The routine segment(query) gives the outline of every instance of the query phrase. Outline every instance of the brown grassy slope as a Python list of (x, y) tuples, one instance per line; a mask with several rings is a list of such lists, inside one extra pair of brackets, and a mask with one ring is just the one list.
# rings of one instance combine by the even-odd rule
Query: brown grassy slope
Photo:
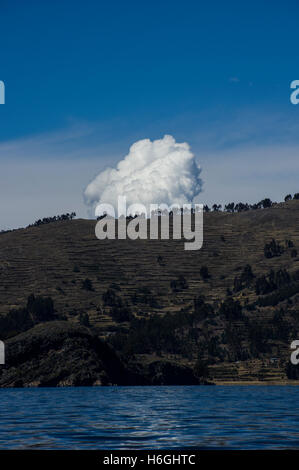
[[(270, 269), (286, 268), (291, 274), (299, 269), (299, 256), (291, 258), (291, 249), (287, 247), (281, 256), (268, 259), (264, 257), (264, 245), (274, 238), (285, 247), (285, 240), (292, 240), (299, 253), (299, 201), (290, 201), (268, 209), (236, 214), (218, 213), (204, 214), (204, 245), (200, 251), (184, 251), (183, 241), (129, 241), (99, 241), (94, 235), (95, 221), (84, 220), (62, 221), (0, 234), (0, 314), (5, 316), (12, 308), (25, 306), (29, 294), (53, 297), (57, 312), (77, 323), (80, 313), (88, 313), (91, 325), (100, 328), (103, 336), (114, 326), (124, 328), (127, 324), (117, 324), (112, 320), (109, 307), (105, 306), (102, 297), (112, 283), (117, 283), (121, 289), (120, 294), (130, 305), (135, 315), (181, 311), (182, 307), (190, 306), (192, 311), (194, 298), (202, 294), (215, 308), (225, 298), (227, 288), (233, 289), (234, 279), (248, 262), (256, 276), (269, 273)], [(215, 364), (210, 366), (210, 374), (216, 383), (226, 383), (234, 381), (249, 382), (263, 380), (274, 381), (282, 383), (286, 380), (285, 367), (289, 359), (289, 342), (277, 341), (269, 353), (247, 361), (223, 363), (216, 358)], [(286, 301), (276, 307), (267, 307), (245, 312), (245, 321), (259, 321), (271, 323), (276, 310), (282, 306), (286, 308)], [(131, 296), (143, 287), (150, 289), (160, 308), (151, 306), (147, 303), (133, 305)], [(207, 327), (202, 324), (200, 328), (207, 331), (208, 337), (221, 336), (227, 325), (220, 316)], [(254, 286), (233, 294), (234, 299), (239, 299), (242, 305), (257, 301)], [(179, 292), (173, 292), (169, 284), (180, 275), (184, 275), (189, 287)], [(293, 315), (293, 323), (298, 311), (299, 294), (292, 298), (292, 304), (287, 306), (288, 316)], [(199, 269), (206, 264), (211, 275), (209, 281), (202, 281)], [(88, 277), (92, 282), (94, 291), (82, 290), (82, 281)], [(280, 364), (271, 364), (271, 354), (280, 357)], [(244, 320), (233, 322), (233, 327), (238, 329), (239, 322), (244, 333)], [(250, 347), (247, 338), (241, 341), (243, 349)], [(174, 360), (185, 362), (192, 359), (176, 356)]]
[[(88, 312), (92, 323), (103, 325), (110, 320), (103, 307), (102, 296), (112, 282), (118, 283), (122, 290), (122, 296), (130, 301), (130, 296), (142, 286), (148, 286), (157, 298), (161, 307), (160, 312), (176, 311), (193, 300), (198, 294), (204, 294), (209, 302), (215, 303), (224, 298), (227, 287), (232, 288), (234, 278), (245, 264), (250, 263), (256, 276), (265, 273), (272, 269), (285, 268), (292, 272), (299, 268), (299, 257), (291, 258), (289, 249), (284, 252), (282, 256), (266, 260), (263, 251), (264, 245), (273, 238), (282, 243), (287, 239), (291, 239), (299, 250), (299, 201), (292, 201), (264, 210), (260, 210), (237, 214), (211, 213), (204, 215), (204, 245), (200, 251), (184, 251), (182, 241), (127, 240), (119, 241), (111, 240), (99, 241), (94, 235), (95, 221), (81, 220), (56, 222), (41, 226), (22, 229), (0, 235), (0, 314), (6, 314), (12, 307), (24, 305), (29, 294), (52, 296), (58, 312), (74, 318), (81, 312)], [(189, 285), (188, 289), (174, 294), (170, 288), (170, 281), (177, 278), (180, 274), (184, 275)], [(206, 283), (201, 279), (199, 271), (202, 265), (208, 266), (211, 277)], [(80, 288), (85, 277), (91, 279), (95, 291), (90, 292)], [(144, 306), (144, 310), (150, 313), (156, 309)], [(254, 292), (249, 292), (249, 300), (255, 300)], [(158, 263), (157, 257), (162, 255), (162, 263)], [(75, 272), (75, 266), (79, 268), (79, 272)]]

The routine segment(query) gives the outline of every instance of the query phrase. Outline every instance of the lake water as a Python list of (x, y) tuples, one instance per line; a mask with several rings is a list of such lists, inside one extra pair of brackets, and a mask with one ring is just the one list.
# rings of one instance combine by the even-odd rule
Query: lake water
[(197, 386), (171, 387), (129, 387), (41, 389), (0, 389), (0, 449), (179, 449), (256, 449), (299, 448), (299, 435), (298, 388), (286, 386), (216, 386)]

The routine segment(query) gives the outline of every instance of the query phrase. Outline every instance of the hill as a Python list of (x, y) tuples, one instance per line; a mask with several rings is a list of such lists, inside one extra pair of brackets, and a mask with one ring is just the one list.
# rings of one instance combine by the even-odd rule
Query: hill
[(283, 383), (298, 376), (297, 370), (290, 366), (290, 342), (298, 338), (299, 292), (299, 200), (293, 200), (267, 208), (236, 213), (214, 212), (204, 214), (204, 245), (200, 251), (184, 251), (182, 240), (111, 240), (99, 241), (94, 234), (95, 220), (62, 220), (0, 234), (0, 337), (8, 342), (43, 323), (44, 328), (49, 328), (53, 321), (66, 322), (78, 327), (82, 326), (117, 353), (127, 371), (138, 371), (139, 377), (161, 376), (160, 383), (170, 383), (177, 372), (176, 367), (183, 368), (186, 373), (185, 382), (208, 378), (216, 383), (269, 381)]

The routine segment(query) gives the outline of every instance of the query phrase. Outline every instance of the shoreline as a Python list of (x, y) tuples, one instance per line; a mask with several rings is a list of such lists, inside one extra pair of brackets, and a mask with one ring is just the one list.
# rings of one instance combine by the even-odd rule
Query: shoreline
[(206, 386), (299, 386), (299, 380), (293, 380), (287, 381), (221, 381), (198, 384), (172, 385), (119, 385), (115, 384), (107, 385), (83, 385), (73, 386), (75, 385), (41, 387), (33, 385), (32, 386), (16, 387), (0, 387), (0, 390), (17, 390), (40, 389), (58, 389), (79, 388), (77, 389), (92, 388), (96, 389), (103, 388), (110, 388), (114, 387), (121, 388), (128, 387), (132, 388), (151, 387), (186, 387), (193, 386), (191, 387)]
[(297, 380), (284, 380), (282, 381), (220, 381), (214, 382), (215, 387), (216, 386), (224, 386), (226, 385), (231, 386), (235, 385), (240, 386), (242, 385), (247, 386), (251, 385), (256, 386), (294, 386), (299, 385), (299, 381)]

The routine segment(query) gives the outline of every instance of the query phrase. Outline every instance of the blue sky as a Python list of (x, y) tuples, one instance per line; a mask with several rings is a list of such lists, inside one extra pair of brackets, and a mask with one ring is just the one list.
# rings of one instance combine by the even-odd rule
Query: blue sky
[(6, 104), (0, 107), (0, 228), (19, 227), (40, 217), (73, 210), (85, 218), (87, 213), (82, 200), (82, 191), (95, 174), (108, 165), (113, 165), (127, 153), (130, 145), (140, 138), (156, 139), (168, 134), (191, 145), (203, 169), (204, 191), (200, 198), (204, 202), (254, 201), (266, 196), (279, 200), (288, 192), (299, 191), (298, 137), (299, 123), (299, 107), (290, 103), (290, 81), (299, 79), (298, 24), (299, 5), (297, 1), (252, 1), (247, 3), (234, 1), (109, 1), (1, 1), (0, 49), (1, 53), (0, 78), (6, 85)]

